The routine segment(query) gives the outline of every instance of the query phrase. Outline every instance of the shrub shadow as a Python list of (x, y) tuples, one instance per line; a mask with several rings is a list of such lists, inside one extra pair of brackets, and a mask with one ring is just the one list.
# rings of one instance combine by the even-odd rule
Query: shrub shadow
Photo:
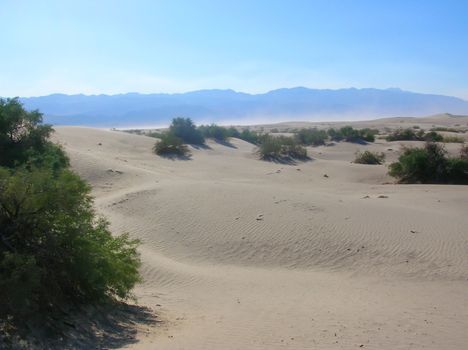
[(285, 157), (271, 157), (261, 158), (261, 160), (279, 164), (288, 165), (294, 165), (314, 160), (310, 157), (300, 158), (295, 158), (287, 156)]
[(175, 161), (177, 160), (181, 160), (185, 161), (192, 160), (192, 155), (190, 154), (181, 155), (179, 154), (160, 154), (159, 156), (163, 158)]
[(237, 149), (237, 147), (233, 144), (227, 140), (220, 140), (214, 139), (214, 141), (218, 144), (228, 147), (235, 149)]
[(45, 321), (35, 321), (18, 329), (17, 335), (4, 343), (0, 336), (0, 348), (17, 349), (75, 349), (79, 350), (96, 349), (115, 349), (129, 346), (138, 342), (137, 335), (139, 327), (147, 329), (151, 327), (158, 327), (162, 323), (150, 308), (122, 303), (113, 303), (105, 306), (87, 308), (78, 312), (71, 312), (63, 313)]
[(199, 144), (190, 144), (190, 146), (198, 150), (207, 150), (212, 149), (211, 147), (205, 144), (197, 145)]

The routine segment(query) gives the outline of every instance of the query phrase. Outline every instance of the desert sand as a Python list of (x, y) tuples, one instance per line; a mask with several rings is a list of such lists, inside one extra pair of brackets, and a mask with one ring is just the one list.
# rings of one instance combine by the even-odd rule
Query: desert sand
[[(73, 168), (92, 185), (97, 211), (108, 218), (115, 233), (127, 232), (141, 241), (143, 283), (134, 290), (140, 304), (150, 307), (162, 322), (155, 325), (137, 325), (137, 338), (124, 346), (136, 349), (468, 349), (468, 186), (432, 185), (397, 185), (387, 174), (386, 165), (360, 165), (351, 163), (357, 150), (369, 149), (385, 152), (388, 163), (397, 158), (403, 142), (388, 142), (381, 140), (369, 145), (345, 143), (308, 149), (311, 161), (286, 164), (259, 161), (253, 153), (255, 146), (234, 138), (228, 146), (208, 140), (206, 148), (191, 148), (192, 156), (187, 160), (161, 158), (151, 151), (156, 139), (121, 132), (77, 127), (56, 127), (55, 140), (62, 144), (70, 156)], [(449, 144), (448, 149), (454, 153), (460, 146)], [(400, 121), (386, 122), (400, 125)]]

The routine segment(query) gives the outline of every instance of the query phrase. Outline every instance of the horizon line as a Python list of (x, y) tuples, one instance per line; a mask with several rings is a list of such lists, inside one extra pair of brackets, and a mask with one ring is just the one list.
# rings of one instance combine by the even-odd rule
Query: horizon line
[(463, 101), (468, 102), (468, 99), (457, 96), (433, 93), (415, 92), (417, 91), (406, 90), (396, 87), (379, 88), (369, 87), (359, 88), (351, 86), (352, 87), (338, 88), (317, 88), (302, 86), (295, 86), (293, 87), (281, 87), (261, 92), (254, 93), (241, 91), (230, 88), (210, 88), (191, 90), (180, 92), (137, 92), (133, 91), (117, 93), (93, 93), (89, 94), (83, 93), (74, 93), (70, 94), (61, 92), (56, 92), (43, 95), (21, 96), (17, 95), (13, 97), (4, 96), (0, 96), (0, 98), (16, 98), (23, 99), (47, 97), (58, 95), (67, 96), (82, 96), (89, 97), (106, 96), (110, 97), (114, 96), (131, 95), (181, 95), (198, 92), (216, 91), (233, 92), (239, 94), (251, 95), (252, 96), (262, 95), (281, 90), (291, 90), (300, 89), (322, 91), (360, 90), (398, 91), (405, 93), (409, 93), (425, 95), (440, 96), (455, 98)]

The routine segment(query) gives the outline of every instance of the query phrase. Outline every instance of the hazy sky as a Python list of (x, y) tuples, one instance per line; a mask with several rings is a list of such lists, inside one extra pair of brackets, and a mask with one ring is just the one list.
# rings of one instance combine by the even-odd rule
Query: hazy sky
[(206, 88), (228, 88), (248, 92), (262, 92), (281, 87), (304, 86), (314, 88), (371, 87), (381, 88), (398, 87), (408, 90), (454, 95), (468, 100), (468, 1), (393, 0), (389, 1), (329, 0), (318, 1), (204, 0), (92, 1), (40, 1), (0, 0), (0, 96), (32, 96), (58, 92), (69, 93), (178, 92)]

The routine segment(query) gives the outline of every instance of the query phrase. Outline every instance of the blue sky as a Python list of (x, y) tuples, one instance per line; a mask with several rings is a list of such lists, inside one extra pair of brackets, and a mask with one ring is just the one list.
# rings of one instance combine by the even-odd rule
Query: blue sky
[(104, 1), (38, 1), (0, 0), (0, 96), (35, 96), (58, 92), (71, 93), (180, 92), (208, 88), (228, 88), (248, 92), (262, 92), (281, 87), (304, 86), (314, 88), (374, 87), (378, 88), (397, 87), (407, 90), (452, 95), (468, 99), (468, 1), (394, 0), (390, 1), (328, 0), (319, 1), (233, 0)]

